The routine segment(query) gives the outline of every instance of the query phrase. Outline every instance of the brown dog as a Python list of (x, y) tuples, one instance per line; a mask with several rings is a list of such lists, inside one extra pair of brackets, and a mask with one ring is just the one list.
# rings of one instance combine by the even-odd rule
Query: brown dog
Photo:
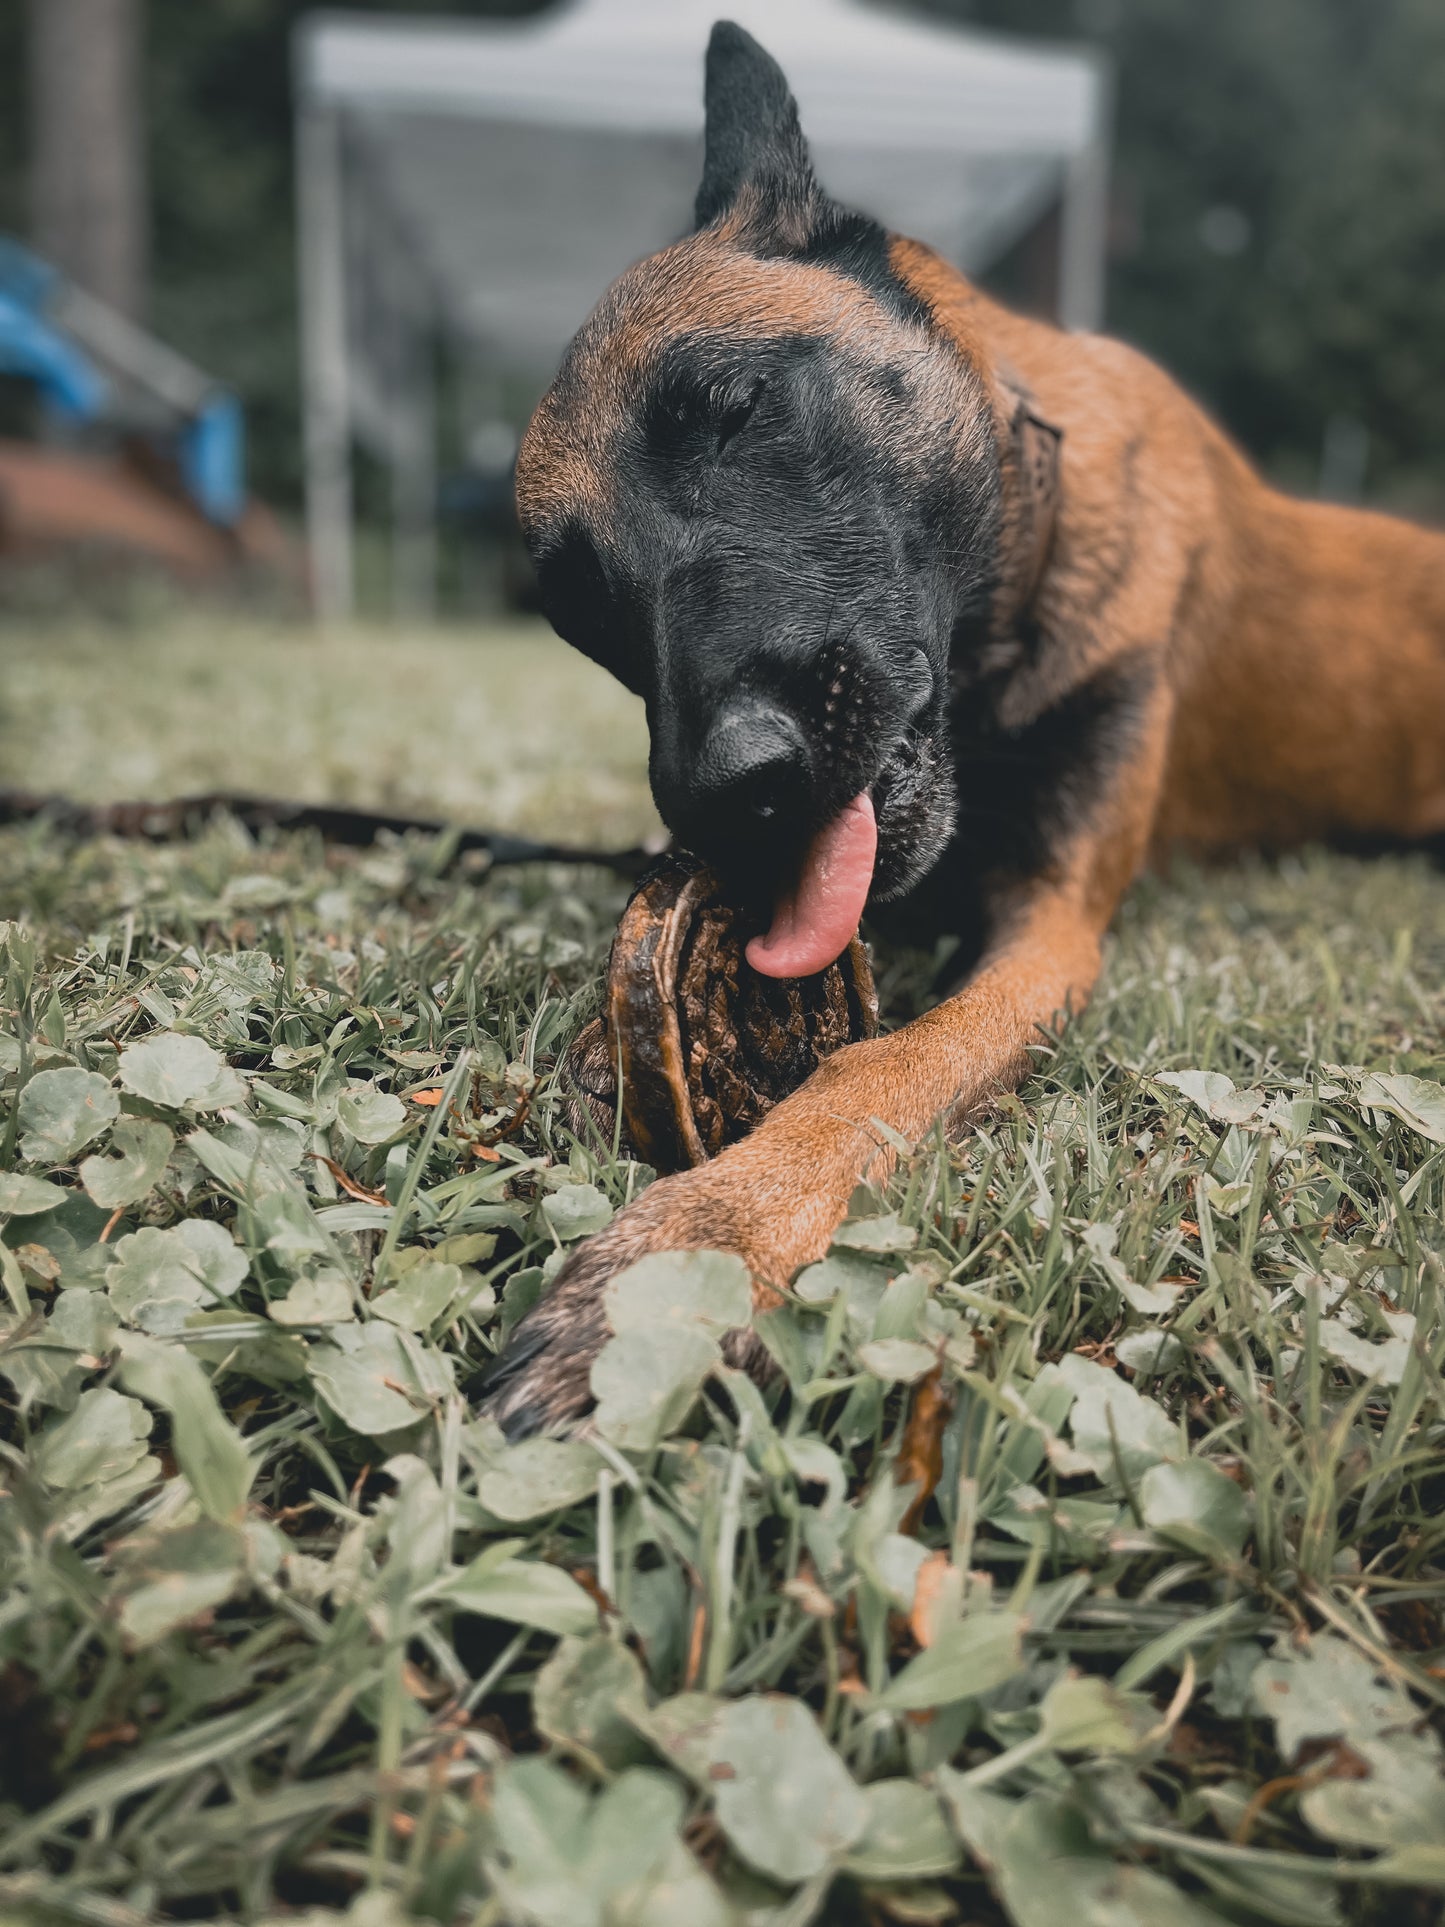
[(1445, 538), (1380, 516), (1281, 497), (1168, 378), (1134, 350), (1009, 314), (932, 252), (829, 203), (813, 178), (787, 82), (754, 40), (723, 22), (708, 49), (707, 155), (695, 233), (622, 275), (577, 337), (521, 448), (517, 499), (550, 616), (563, 634), (620, 675), (648, 701), (654, 795), (678, 838), (773, 901), (772, 927), (749, 955), (780, 976), (819, 969), (843, 948), (864, 903), (895, 901), (912, 924), (959, 934), (972, 969), (954, 995), (900, 1032), (845, 1049), (713, 1164), (659, 1181), (573, 1257), (501, 1359), (489, 1405), (511, 1432), (557, 1427), (586, 1410), (590, 1364), (606, 1334), (599, 1287), (650, 1250), (717, 1247), (742, 1253), (764, 1293), (822, 1254), (858, 1180), (887, 1164), (877, 1121), (916, 1141), (940, 1114), (959, 1122), (1021, 1076), (1041, 1031), (1090, 995), (1103, 935), (1130, 880), (1158, 854), (1350, 834), (1420, 839), (1445, 830)]

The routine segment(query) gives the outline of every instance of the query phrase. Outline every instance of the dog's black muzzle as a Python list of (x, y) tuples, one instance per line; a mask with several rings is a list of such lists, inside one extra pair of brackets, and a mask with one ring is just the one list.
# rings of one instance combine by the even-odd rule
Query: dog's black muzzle
[(819, 761), (802, 722), (777, 702), (742, 694), (724, 704), (690, 745), (684, 735), (671, 754), (655, 729), (651, 779), (659, 810), (680, 842), (726, 868), (744, 862), (751, 864), (807, 835), (819, 813)]
[[(651, 781), (659, 811), (676, 838), (750, 893), (769, 898), (778, 882), (794, 873), (809, 838), (863, 790), (909, 788), (905, 772), (932, 734), (936, 682), (922, 651), (910, 648), (871, 660), (833, 655), (777, 680), (788, 685), (779, 693), (760, 694), (755, 676), (735, 692), (652, 705)], [(879, 852), (885, 876), (894, 867), (885, 848)]]

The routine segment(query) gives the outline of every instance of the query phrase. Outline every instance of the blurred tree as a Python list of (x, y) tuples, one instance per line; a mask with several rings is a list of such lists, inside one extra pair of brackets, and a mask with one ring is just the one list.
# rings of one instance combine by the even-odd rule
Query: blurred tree
[(1358, 423), (1367, 436), (1366, 490), (1375, 500), (1445, 516), (1445, 6), (1438, 0), (1082, 0), (914, 0), (920, 10), (991, 28), (1097, 40), (1117, 63), (1116, 188), (1108, 325), (1150, 352), (1197, 393), (1283, 482), (1313, 488), (1330, 422)]
[(26, 147), (28, 124), (24, 98), (27, 89), (26, 56), (28, 36), (25, 10), (16, 5), (0, 6), (0, 231), (24, 232), (28, 221), (26, 205)]
[(37, 247), (84, 287), (137, 319), (144, 310), (149, 227), (141, 85), (143, 0), (29, 0), (29, 57), (31, 230)]
[[(299, 503), (300, 485), (290, 44), (294, 23), (316, 5), (310, 0), (150, 0), (149, 79), (156, 252), (152, 317), (158, 333), (235, 385), (246, 398), (253, 473), (258, 487), (279, 501)], [(546, 0), (348, 0), (352, 10), (418, 14), (507, 15), (538, 11)]]

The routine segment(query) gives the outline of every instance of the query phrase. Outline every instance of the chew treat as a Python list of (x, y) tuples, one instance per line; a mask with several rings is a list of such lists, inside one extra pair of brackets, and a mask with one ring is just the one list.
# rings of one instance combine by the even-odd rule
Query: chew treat
[(845, 1044), (877, 1033), (877, 999), (865, 950), (855, 933), (829, 967), (802, 979), (763, 975), (749, 965), (744, 952), (758, 925), (725, 898), (715, 875), (693, 858), (672, 854), (645, 876), (625, 909), (610, 954), (605, 1015), (581, 1032), (568, 1058), (567, 1074), (600, 1128), (610, 1136), (615, 1120), (617, 1068), (623, 1073), (623, 1132), (634, 1154), (666, 1172), (702, 1163), (749, 1132), (827, 1056)]

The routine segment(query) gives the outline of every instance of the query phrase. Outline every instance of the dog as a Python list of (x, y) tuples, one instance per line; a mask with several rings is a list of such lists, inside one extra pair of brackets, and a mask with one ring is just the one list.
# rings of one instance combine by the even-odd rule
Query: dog
[(1130, 347), (1009, 313), (928, 248), (835, 205), (816, 180), (785, 75), (751, 35), (720, 21), (707, 48), (705, 159), (693, 233), (623, 273), (576, 336), (520, 447), (516, 500), (548, 617), (559, 632), (645, 700), (653, 795), (676, 840), (772, 903), (770, 927), (748, 949), (754, 967), (785, 977), (823, 968), (844, 948), (864, 907), (960, 940), (955, 992), (901, 1030), (843, 1049), (713, 1163), (659, 1180), (573, 1255), (500, 1357), (486, 1405), (511, 1435), (565, 1428), (587, 1411), (607, 1278), (650, 1251), (717, 1247), (745, 1258), (762, 1301), (825, 1251), (859, 1179), (886, 1171), (896, 1137), (918, 1141), (940, 1115), (958, 1127), (1021, 1078), (1045, 1032), (1088, 1000), (1115, 907), (1141, 869), (1177, 849), (1217, 852), (1337, 836), (1417, 841), (1445, 831), (1445, 536), (1373, 513), (1291, 499), (1269, 488), (1222, 432), (1160, 369)]

